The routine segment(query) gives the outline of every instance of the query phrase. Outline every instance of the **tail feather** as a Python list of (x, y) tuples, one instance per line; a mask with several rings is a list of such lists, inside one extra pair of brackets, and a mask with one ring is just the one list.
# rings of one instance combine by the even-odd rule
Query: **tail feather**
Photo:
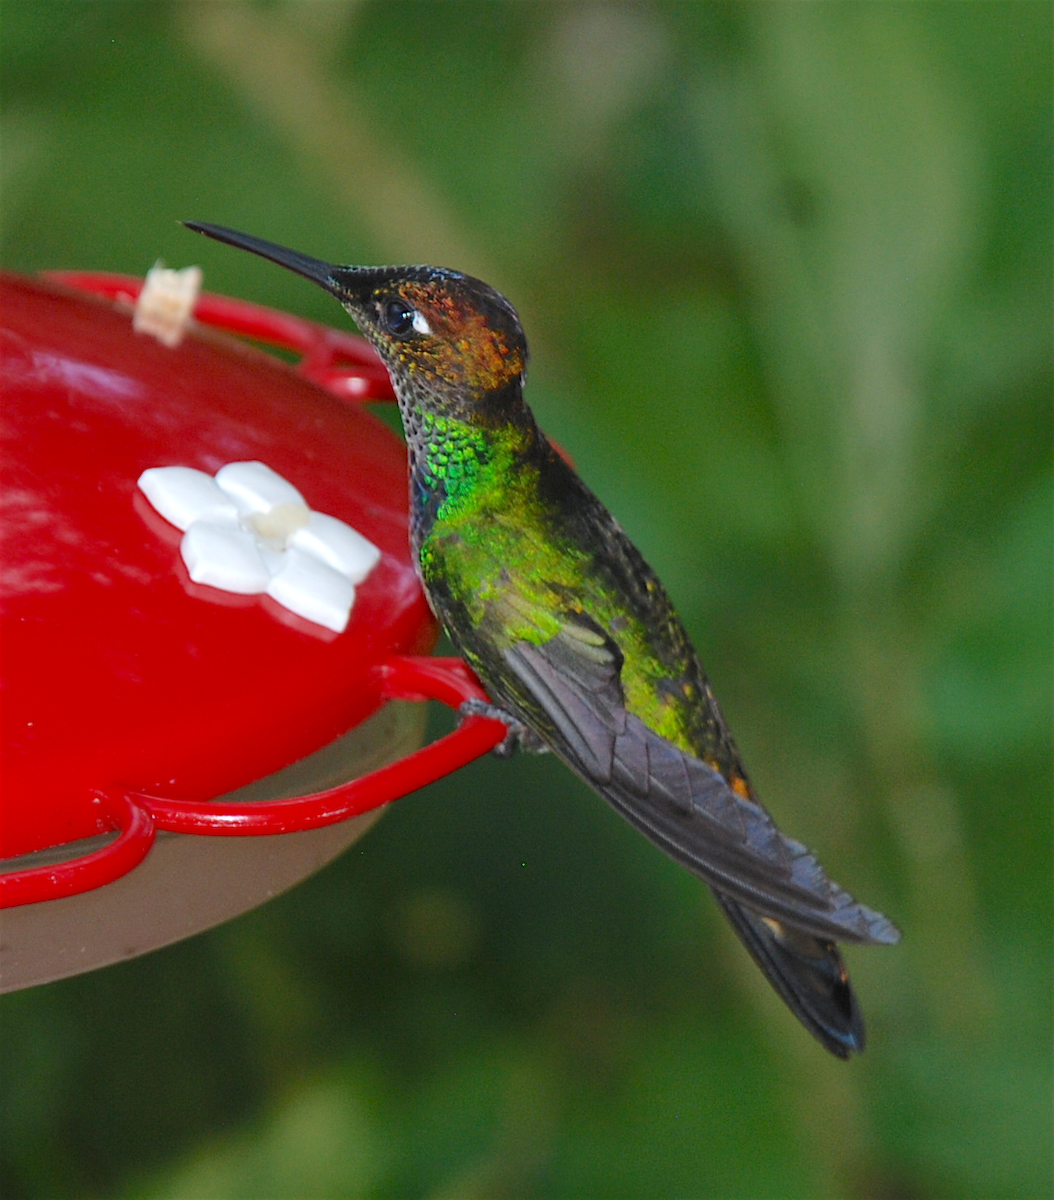
[(841, 955), (834, 944), (755, 913), (719, 892), (714, 894), (736, 932), (775, 990), (799, 1020), (828, 1051), (843, 1059), (863, 1050), (865, 1043), (864, 1024)]

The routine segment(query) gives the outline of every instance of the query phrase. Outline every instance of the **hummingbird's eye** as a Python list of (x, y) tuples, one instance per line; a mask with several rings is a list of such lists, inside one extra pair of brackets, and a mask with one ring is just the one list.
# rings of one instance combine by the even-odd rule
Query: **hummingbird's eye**
[(401, 339), (408, 336), (415, 327), (416, 310), (400, 298), (392, 298), (382, 304), (381, 313), (384, 326), (391, 335)]

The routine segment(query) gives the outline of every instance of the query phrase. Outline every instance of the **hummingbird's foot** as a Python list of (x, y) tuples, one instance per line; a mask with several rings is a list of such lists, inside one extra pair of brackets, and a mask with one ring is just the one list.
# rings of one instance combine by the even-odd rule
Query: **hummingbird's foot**
[(534, 753), (544, 753), (549, 749), (534, 731), (503, 709), (487, 701), (473, 698), (465, 701), (459, 706), (458, 712), (461, 717), (480, 716), (499, 721), (506, 725), (507, 730), (506, 737), (491, 751), (496, 757), (509, 758), (517, 748)]

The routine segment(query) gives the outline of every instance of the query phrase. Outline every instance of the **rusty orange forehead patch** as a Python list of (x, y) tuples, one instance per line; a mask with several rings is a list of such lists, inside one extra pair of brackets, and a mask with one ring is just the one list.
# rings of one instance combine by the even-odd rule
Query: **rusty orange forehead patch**
[(447, 281), (405, 282), (398, 291), (419, 316), (413, 325), (418, 333), (428, 335), (427, 340), (407, 343), (404, 360), (449, 382), (484, 392), (498, 389), (520, 376), (526, 367), (522, 336), (511, 313), (490, 305), (491, 313), (476, 304), (470, 292), (458, 294)]

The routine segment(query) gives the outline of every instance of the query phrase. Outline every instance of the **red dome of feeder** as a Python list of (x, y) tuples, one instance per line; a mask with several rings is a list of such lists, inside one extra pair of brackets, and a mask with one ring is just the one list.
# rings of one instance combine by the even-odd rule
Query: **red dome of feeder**
[[(158, 854), (157, 829), (233, 834), (290, 832), (293, 841), (394, 797), (489, 748), (503, 732), (494, 722), (468, 721), (454, 735), (369, 779), (293, 800), (258, 802), (288, 790), (284, 783), (243, 790), (344, 737), (357, 746), (351, 758), (372, 769), (396, 756), (418, 737), (417, 709), (388, 701), (432, 695), (453, 704), (478, 690), (463, 670), (405, 658), (429, 652), (438, 634), (408, 554), (405, 450), (400, 440), (356, 399), (390, 397), (386, 376), (368, 346), (356, 337), (218, 297), (203, 297), (196, 316), (302, 352), (299, 369), (198, 325), (175, 348), (133, 331), (128, 305), (85, 296), (66, 287), (8, 276), (3, 277), (2, 676), (3, 813), (0, 829), (1, 897), (17, 907), (4, 921), (9, 945), (14, 912), (26, 919), (26, 941), (51, 940), (48, 965), (21, 969), (17, 955), (0, 964), (7, 987), (90, 967), (183, 936), (273, 894), (339, 850), (355, 834), (349, 829), (280, 869), (252, 868), (255, 880), (233, 906), (220, 903), (186, 925), (170, 920), (174, 898), (151, 891), (149, 864)], [(355, 598), (342, 633), (308, 618), (278, 587), (245, 595), (194, 581), (187, 569), (186, 533), (153, 508), (136, 481), (155, 468), (190, 468), (206, 486), (230, 464), (259, 464), (303, 499), (303, 511), (357, 534), (380, 553), (367, 576), (343, 587)], [(81, 904), (81, 921), (104, 922), (117, 910), (84, 907), (90, 892), (139, 886), (138, 903), (154, 910), (163, 932), (147, 930), (136, 946), (78, 956), (53, 942), (65, 935), (50, 917), (34, 929), (32, 910)], [(230, 878), (234, 841), (199, 837), (175, 839), (206, 849), (196, 889), (207, 891), (217, 871)], [(65, 277), (95, 290), (134, 299), (138, 283), (110, 277)], [(307, 780), (310, 791), (329, 784), (339, 753), (332, 752)], [(291, 558), (284, 542), (263, 530), (268, 567)], [(240, 538), (256, 517), (234, 509), (226, 518)], [(282, 837), (266, 836), (273, 867)], [(179, 870), (195, 859), (184, 847)]]

